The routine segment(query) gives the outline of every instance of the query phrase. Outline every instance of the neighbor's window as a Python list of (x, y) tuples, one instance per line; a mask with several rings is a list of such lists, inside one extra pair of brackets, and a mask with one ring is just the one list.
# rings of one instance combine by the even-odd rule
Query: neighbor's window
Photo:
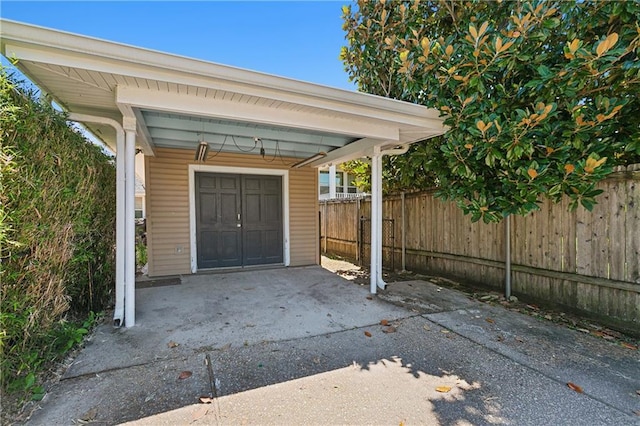
[(320, 194), (328, 194), (329, 192), (329, 172), (327, 171), (320, 171), (319, 180), (319, 188)]
[(136, 219), (139, 219), (143, 217), (143, 202), (141, 197), (136, 197), (134, 206), (135, 216)]

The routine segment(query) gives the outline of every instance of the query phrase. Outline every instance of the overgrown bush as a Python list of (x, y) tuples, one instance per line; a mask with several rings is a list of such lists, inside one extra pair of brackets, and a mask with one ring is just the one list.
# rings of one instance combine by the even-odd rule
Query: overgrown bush
[(3, 390), (33, 390), (37, 369), (82, 340), (87, 320), (93, 322), (93, 312), (102, 311), (111, 300), (114, 280), (115, 172), (113, 160), (98, 147), (90, 142), (77, 130), (70, 127), (64, 115), (45, 102), (38, 100), (35, 92), (17, 82), (2, 69), (0, 73), (0, 278), (1, 282), (0, 305), (0, 376)]

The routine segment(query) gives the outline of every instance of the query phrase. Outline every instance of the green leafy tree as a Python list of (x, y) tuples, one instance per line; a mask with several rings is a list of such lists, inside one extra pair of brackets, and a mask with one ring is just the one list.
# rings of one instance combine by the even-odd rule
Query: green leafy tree
[[(402, 191), (414, 191), (434, 187), (437, 183), (437, 177), (427, 166), (431, 157), (437, 154), (437, 142), (442, 138), (437, 138), (428, 142), (412, 144), (405, 155), (383, 157), (383, 193), (396, 193)], [(362, 191), (369, 192), (371, 188), (370, 178), (371, 174), (371, 168), (369, 163), (359, 160), (353, 160), (342, 164), (341, 168), (355, 177), (354, 184)]]
[[(363, 91), (423, 104), (440, 111), (449, 129), (441, 140), (424, 142), (423, 169), (434, 174), (441, 197), (454, 200), (475, 220), (497, 221), (509, 214), (524, 214), (537, 209), (539, 200), (545, 196), (556, 202), (566, 195), (575, 209), (579, 204), (591, 210), (599, 191), (596, 186), (616, 165), (637, 161), (640, 157), (640, 2), (564, 1), (462, 2), (445, 0), (421, 2), (360, 1), (355, 9), (344, 7), (344, 28), (349, 45), (343, 49), (341, 56), (351, 77)], [(414, 162), (408, 161), (398, 167), (415, 167)]]

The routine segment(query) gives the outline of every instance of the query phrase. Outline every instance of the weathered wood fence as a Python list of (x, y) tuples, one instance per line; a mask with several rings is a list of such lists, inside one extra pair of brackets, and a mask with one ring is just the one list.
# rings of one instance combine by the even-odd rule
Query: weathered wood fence
[[(591, 213), (581, 207), (570, 213), (567, 200), (555, 205), (545, 200), (541, 205), (541, 210), (524, 217), (512, 217), (510, 234), (512, 271), (512, 293), (551, 302), (596, 316), (612, 325), (638, 331), (640, 327), (640, 164), (620, 169), (599, 185), (604, 191)], [(439, 201), (431, 191), (386, 197), (383, 202), (383, 216), (393, 227), (393, 243), (383, 243), (383, 263), (385, 267), (434, 274), (449, 275), (502, 289), (505, 281), (505, 224), (471, 223), (469, 216), (464, 216), (454, 203)], [(370, 226), (370, 200), (357, 200), (320, 202), (322, 252), (340, 255), (367, 264), (369, 253), (368, 241), (362, 239), (361, 225)], [(367, 259), (361, 259), (363, 251)]]

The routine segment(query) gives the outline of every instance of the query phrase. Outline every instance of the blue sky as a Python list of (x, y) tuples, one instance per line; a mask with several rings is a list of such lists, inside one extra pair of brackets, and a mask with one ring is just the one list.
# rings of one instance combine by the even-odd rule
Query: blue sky
[(309, 1), (259, 2), (237, 1), (230, 2), (214, 1), (180, 2), (176, 1), (154, 2), (130, 2), (126, 1), (106, 2), (89, 1), (53, 2), (13, 1), (1, 0), (0, 15), (4, 18), (127, 44), (268, 73), (355, 91), (355, 85), (350, 82), (341, 62), (338, 58), (341, 46), (345, 45), (341, 14), (342, 5), (349, 4), (349, 0), (313, 2)]

